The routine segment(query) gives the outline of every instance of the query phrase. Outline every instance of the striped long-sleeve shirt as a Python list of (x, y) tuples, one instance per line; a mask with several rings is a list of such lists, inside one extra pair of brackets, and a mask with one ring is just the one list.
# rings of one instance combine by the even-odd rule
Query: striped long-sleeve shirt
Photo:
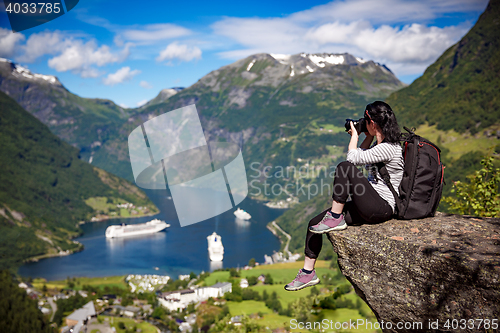
[(399, 186), (403, 176), (404, 162), (402, 154), (402, 149), (399, 144), (395, 144), (382, 142), (373, 146), (369, 149), (362, 149), (360, 148), (348, 151), (347, 156), (347, 160), (355, 165), (365, 165), (365, 167), (369, 172), (368, 179), (370, 183), (380, 196), (382, 198), (387, 201), (394, 211), (395, 205), (395, 200), (393, 195), (388, 186), (384, 181), (375, 166), (376, 163), (383, 162), (386, 164), (386, 168), (390, 176), (390, 180), (395, 190), (399, 193)]

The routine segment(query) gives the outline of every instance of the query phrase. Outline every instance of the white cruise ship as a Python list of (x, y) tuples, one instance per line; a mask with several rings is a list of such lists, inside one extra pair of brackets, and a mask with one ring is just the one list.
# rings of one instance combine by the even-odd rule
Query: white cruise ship
[(154, 219), (146, 223), (127, 225), (113, 225), (108, 227), (105, 232), (106, 238), (112, 238), (133, 236), (157, 233), (171, 226), (163, 221), (156, 219)]
[(207, 237), (208, 244), (208, 248), (209, 256), (211, 261), (221, 261), (223, 260), (224, 248), (222, 244), (221, 237), (215, 232)]
[(238, 208), (234, 213), (235, 216), (239, 219), (243, 220), (247, 220), (251, 219), (251, 215), (247, 212), (246, 211), (241, 209), (242, 208)]

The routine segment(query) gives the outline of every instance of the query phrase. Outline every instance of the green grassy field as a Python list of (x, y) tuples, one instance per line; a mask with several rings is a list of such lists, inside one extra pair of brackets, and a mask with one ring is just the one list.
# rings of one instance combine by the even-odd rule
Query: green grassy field
[[(293, 327), (290, 317), (279, 315), (266, 307), (263, 301), (249, 300), (251, 301), (233, 302), (227, 302), (230, 312), (232, 316), (241, 315), (248, 315), (260, 313), (264, 316), (256, 321), (259, 325), (272, 329), (280, 327)], [(294, 277), (298, 269), (302, 267), (302, 262), (295, 262), (262, 266), (246, 271), (240, 271), (242, 277), (255, 276), (262, 274), (271, 274), (274, 280), (279, 282), (281, 280), (288, 282)], [(262, 294), (265, 290), (270, 295), (275, 291), (284, 309), (288, 304), (297, 300), (310, 295), (311, 289), (307, 288), (296, 292), (289, 292), (283, 289), (284, 283), (269, 285), (259, 284), (250, 288)], [(330, 326), (335, 324), (340, 325), (345, 322), (360, 320), (365, 320), (358, 311), (353, 309), (342, 308), (334, 310), (324, 310), (317, 316), (313, 316), (312, 320), (321, 323), (323, 319), (327, 320)], [(330, 261), (318, 261), (316, 269), (319, 276), (326, 273), (332, 274), (334, 270), (329, 268)], [(343, 329), (337, 330), (334, 326), (332, 330), (328, 329), (324, 332), (329, 332), (333, 331), (371, 333), (378, 330), (362, 327), (355, 330)], [(229, 272), (225, 271), (223, 272), (216, 272), (210, 277), (215, 280), (209, 282), (221, 281), (225, 281), (229, 279)], [(355, 304), (360, 298), (352, 291), (342, 297), (350, 300)], [(363, 302), (362, 309), (364, 312), (370, 314), (374, 318), (370, 308)], [(331, 292), (326, 293), (326, 289), (324, 289), (320, 297), (329, 296)], [(302, 332), (305, 330), (297, 328), (290, 331), (294, 332)], [(321, 291), (321, 283), (318, 287)]]
[(277, 314), (265, 306), (264, 302), (260, 301), (256, 301), (250, 300), (251, 301), (235, 302), (227, 302), (230, 312), (232, 316), (243, 315), (243, 314), (247, 315), (256, 314), (260, 312), (264, 317), (255, 320), (260, 325), (272, 329), (287, 326), (291, 318)]
[[(127, 289), (128, 287), (124, 280), (125, 276), (111, 276), (109, 277), (77, 277), (71, 280), (73, 281), (75, 290), (81, 290), (83, 285), (90, 285), (102, 289), (106, 286), (111, 287), (118, 287), (122, 289)], [(46, 285), (48, 289), (52, 289), (56, 288), (58, 289), (69, 288), (67, 280), (50, 281), (46, 281), (45, 279), (40, 278), (38, 279), (34, 279), (33, 286), (40, 289), (45, 285)]]
[[(345, 132), (345, 128), (343, 127), (337, 126), (327, 123), (323, 123), (321, 124), (317, 124), (318, 128), (316, 129), (316, 133), (321, 134), (332, 133), (333, 134)], [(320, 127), (324, 129), (321, 131)]]
[(290, 292), (285, 290), (283, 285), (257, 285), (251, 288), (256, 291), (257, 291), (262, 295), (264, 289), (270, 296), (274, 292), (276, 292), (278, 299), (281, 303), (284, 309), (288, 306), (288, 304), (298, 299), (310, 295), (310, 288), (306, 288), (295, 292)]
[(270, 314), (265, 314), (262, 319), (257, 320), (258, 324), (270, 329), (278, 328), (283, 327), (287, 327), (289, 324), (291, 318), (286, 316), (284, 316), (274, 313), (268, 313)]
[(120, 317), (102, 316), (98, 316), (98, 319), (102, 319), (104, 323), (110, 323), (110, 327), (114, 327), (117, 333), (124, 333), (126, 330), (118, 328), (119, 322), (124, 322), (126, 329), (130, 329), (134, 327), (134, 326), (138, 329), (140, 329), (142, 333), (156, 333), (158, 332), (156, 327), (146, 322), (137, 322), (132, 319)]
[[(321, 313), (328, 322), (328, 329), (325, 329), (324, 332), (348, 332), (365, 333), (382, 332), (381, 330), (371, 329), (369, 324), (364, 324), (366, 323), (366, 319), (360, 316), (359, 312), (357, 310), (349, 309), (345, 309), (341, 309), (331, 310), (322, 310), (322, 313)], [(338, 324), (337, 328), (345, 322), (349, 323), (349, 321), (356, 322), (359, 318), (365, 322), (356, 328), (357, 329), (336, 329), (335, 325)], [(296, 329), (292, 329), (291, 332), (300, 332), (301, 330)], [(343, 327), (348, 327), (345, 323)]]
[(218, 271), (211, 273), (209, 277), (205, 278), (205, 284), (208, 286), (210, 286), (218, 282), (225, 282), (229, 281), (230, 274), (229, 271)]
[[(257, 266), (256, 268), (249, 270), (244, 270), (240, 271), (241, 277), (246, 278), (250, 276), (257, 276), (269, 274), (273, 277), (274, 285), (265, 285), (261, 283), (251, 287), (250, 288), (262, 294), (265, 290), (270, 295), (275, 291), (284, 308), (286, 308), (290, 302), (292, 302), (302, 297), (309, 295), (310, 289), (308, 288), (294, 292), (289, 292), (284, 289), (284, 285), (292, 280), (296, 275), (299, 269), (303, 267), (303, 262), (295, 262), (293, 263), (282, 263), (270, 265)], [(212, 285), (217, 282), (222, 282), (229, 281), (230, 274), (229, 271), (220, 271), (212, 273), (205, 281), (206, 285)], [(317, 261), (316, 266), (316, 271), (320, 279), (324, 274), (328, 274), (332, 275), (335, 271), (329, 268), (330, 262), (328, 261)], [(317, 288), (321, 288), (322, 284), (320, 283)]]
[[(265, 306), (264, 302), (251, 300), (240, 302), (226, 302), (232, 316), (256, 314), (260, 312), (264, 317), (255, 320), (260, 325), (272, 329), (280, 327), (291, 327), (293, 318), (276, 314), (271, 310)], [(328, 327), (332, 326), (335, 328), (335, 324), (340, 325), (345, 322), (355, 322), (358, 320), (367, 320), (361, 316), (357, 310), (341, 308), (334, 310), (322, 310), (319, 316), (313, 316), (312, 321), (322, 322), (326, 318)], [(356, 332), (365, 333), (380, 332), (364, 324), (357, 329), (353, 330), (340, 330), (343, 332)], [(292, 301), (298, 298), (306, 296), (309, 293), (299, 292), (293, 293), (284, 291), (289, 295), (288, 300)], [(344, 296), (354, 301), (358, 298), (353, 292)], [(364, 310), (368, 313), (372, 310), (364, 303)], [(297, 328), (290, 331), (294, 332), (301, 332), (305, 330)], [(286, 301), (279, 294), (279, 298), (284, 306)], [(325, 332), (336, 331), (340, 331), (335, 329), (332, 330), (326, 329)]]
[[(250, 270), (240, 270), (241, 277), (246, 278), (250, 276), (259, 276), (262, 274), (271, 274), (275, 283), (285, 284), (291, 281), (296, 275), (299, 269), (303, 267), (303, 261), (297, 261), (299, 262), (287, 263), (282, 263), (270, 265), (265, 265), (257, 266)], [(229, 271), (218, 271), (213, 273), (205, 279), (206, 286), (210, 286), (218, 282), (225, 282), (229, 281), (230, 274)], [(316, 269), (318, 276), (328, 273), (333, 273), (334, 271), (329, 268), (330, 262), (318, 260), (316, 264)]]
[[(484, 130), (474, 136), (467, 134), (461, 134), (453, 130), (444, 131), (436, 129), (436, 126), (422, 125), (415, 130), (416, 134), (422, 136), (441, 147), (441, 146), (450, 150), (448, 157), (454, 160), (458, 159), (461, 156), (469, 152), (476, 151), (480, 151), (484, 153), (487, 153), (489, 149), (499, 144), (500, 142), (495, 135), (489, 138), (484, 135)], [(500, 125), (494, 125), (487, 129), (495, 133), (500, 127)]]
[(260, 301), (249, 300), (248, 301), (238, 302), (227, 301), (226, 304), (229, 308), (231, 315), (233, 316), (244, 315), (242, 314), (248, 315), (255, 314), (260, 312), (264, 314), (269, 314), (274, 312), (265, 306), (264, 302)]
[[(285, 284), (289, 282), (294, 279), (299, 269), (303, 268), (303, 262), (301, 261), (291, 263), (284, 263), (269, 265), (260, 266), (251, 270), (241, 271), (241, 276), (246, 278), (250, 276), (259, 276), (262, 274), (271, 274), (272, 277), (275, 284), (279, 283), (283, 286)], [(322, 261), (318, 260), (316, 264), (316, 272), (320, 279), (322, 275), (328, 273), (332, 274), (334, 271), (329, 268), (330, 261)]]

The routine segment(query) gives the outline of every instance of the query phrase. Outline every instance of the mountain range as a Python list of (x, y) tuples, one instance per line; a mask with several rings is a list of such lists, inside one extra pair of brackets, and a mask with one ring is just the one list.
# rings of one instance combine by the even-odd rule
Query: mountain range
[[(207, 139), (218, 141), (231, 141), (241, 145), (247, 167), (256, 162), (261, 170), (268, 165), (287, 167), (310, 166), (314, 159), (317, 167), (330, 165), (342, 156), (348, 135), (342, 133), (345, 119), (359, 117), (365, 105), (376, 99), (384, 99), (391, 93), (406, 86), (386, 66), (347, 54), (310, 54), (302, 53), (297, 55), (256, 54), (213, 71), (188, 88), (163, 89), (158, 96), (141, 107), (134, 109), (123, 109), (110, 101), (80, 98), (66, 90), (55, 77), (33, 74), (13, 62), (7, 61), (0, 62), (0, 89), (9, 95), (50, 128), (52, 132), (69, 143), (79, 148), (82, 158), (93, 164), (128, 180), (133, 180), (128, 156), (127, 137), (131, 130), (148, 119), (186, 105), (196, 104)], [(272, 184), (284, 181), (276, 178), (271, 180)], [(287, 198), (288, 194), (283, 193), (276, 197)], [(264, 194), (261, 198), (277, 196)], [(298, 181), (304, 181), (303, 176)]]

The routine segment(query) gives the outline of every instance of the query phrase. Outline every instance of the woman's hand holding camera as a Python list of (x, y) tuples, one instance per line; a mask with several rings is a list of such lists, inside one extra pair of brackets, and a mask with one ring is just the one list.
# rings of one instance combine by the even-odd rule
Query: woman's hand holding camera
[[(351, 129), (346, 132), (351, 135), (351, 139), (348, 148), (348, 150), (352, 150), (357, 149), (358, 139), (359, 141), (359, 135), (355, 127), (353, 122), (351, 120), (350, 125)], [(368, 132), (363, 132), (366, 136), (360, 147), (360, 148), (364, 149), (368, 149), (370, 146), (373, 140), (374, 136), (372, 135)]]
[(357, 131), (354, 126), (353, 122), (351, 120), (350, 124), (351, 128), (348, 132), (351, 136), (351, 139), (348, 148), (348, 150), (353, 150), (357, 149), (357, 145), (359, 136)]
[(355, 136), (359, 136), (357, 130), (356, 130), (352, 121), (350, 121), (350, 125), (351, 129), (348, 132), (352, 137), (354, 133)]

